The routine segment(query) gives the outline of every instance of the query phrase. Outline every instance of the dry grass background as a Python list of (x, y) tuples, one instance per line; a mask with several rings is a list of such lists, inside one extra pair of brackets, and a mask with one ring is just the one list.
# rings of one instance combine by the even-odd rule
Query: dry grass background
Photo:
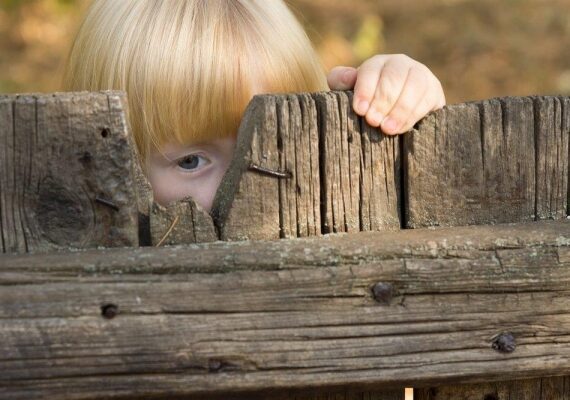
[[(570, 0), (287, 0), (306, 27), (328, 69), (335, 65), (356, 65), (374, 53), (405, 53), (429, 66), (442, 81), (449, 103), (507, 95), (548, 94), (570, 94)], [(69, 44), (88, 0), (0, 0), (0, 92), (46, 92), (58, 90), (59, 76)]]

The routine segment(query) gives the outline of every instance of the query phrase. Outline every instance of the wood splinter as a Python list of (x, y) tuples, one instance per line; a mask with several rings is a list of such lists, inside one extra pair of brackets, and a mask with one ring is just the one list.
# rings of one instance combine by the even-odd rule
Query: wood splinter
[(160, 247), (168, 237), (178, 222), (180, 218), (178, 214), (174, 219), (172, 223), (164, 235), (160, 240), (155, 246), (156, 247)]

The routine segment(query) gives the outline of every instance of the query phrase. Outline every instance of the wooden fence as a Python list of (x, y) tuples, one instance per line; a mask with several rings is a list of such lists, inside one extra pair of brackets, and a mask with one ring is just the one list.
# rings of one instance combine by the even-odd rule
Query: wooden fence
[(351, 112), (351, 92), (254, 97), (240, 129), (236, 154), (217, 194), (211, 216), (188, 199), (167, 207), (157, 206), (137, 163), (126, 122), (125, 97), (117, 92), (0, 96), (0, 265), (0, 399), (196, 398), (251, 399), (403, 399), (403, 386), (415, 386), (415, 399), (570, 399), (570, 260), (569, 181), (570, 97), (505, 98), (450, 106), (429, 115), (405, 136), (384, 136)]

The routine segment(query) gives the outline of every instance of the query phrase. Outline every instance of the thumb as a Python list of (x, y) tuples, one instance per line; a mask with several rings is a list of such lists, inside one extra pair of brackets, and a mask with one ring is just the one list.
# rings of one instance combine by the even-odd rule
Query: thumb
[(330, 90), (346, 90), (353, 89), (355, 85), (357, 77), (357, 69), (352, 67), (344, 67), (340, 66), (339, 67), (335, 67), (328, 73), (327, 80)]

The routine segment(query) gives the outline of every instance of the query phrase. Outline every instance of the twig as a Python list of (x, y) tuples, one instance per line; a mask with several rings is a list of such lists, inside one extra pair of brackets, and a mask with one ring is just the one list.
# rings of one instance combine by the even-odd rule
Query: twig
[(170, 226), (167, 231), (161, 239), (155, 246), (156, 247), (160, 247), (170, 234), (179, 220), (179, 215), (177, 215)]

